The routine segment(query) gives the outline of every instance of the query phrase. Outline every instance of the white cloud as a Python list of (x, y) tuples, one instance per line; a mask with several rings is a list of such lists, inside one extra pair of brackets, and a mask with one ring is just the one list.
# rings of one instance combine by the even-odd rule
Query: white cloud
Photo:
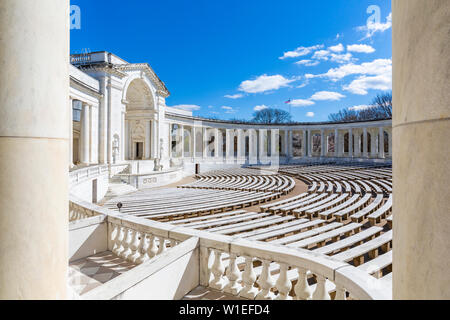
[(304, 56), (309, 54), (315, 50), (316, 50), (320, 49), (324, 47), (324, 45), (314, 45), (316, 46), (306, 47), (299, 47), (296, 49), (292, 51), (285, 52), (283, 56), (278, 59), (282, 59), (281, 60), (288, 58), (292, 58)]
[(319, 62), (321, 61), (305, 60), (301, 60), (295, 63), (295, 64), (299, 65), (312, 66), (316, 66), (321, 63)]
[(247, 80), (241, 83), (239, 90), (248, 93), (260, 93), (273, 90), (277, 90), (283, 87), (287, 87), (292, 82), (297, 80), (293, 79), (287, 79), (280, 75), (269, 76), (265, 74), (258, 77), (254, 80)]
[(311, 118), (315, 116), (314, 112), (307, 112), (306, 115), (307, 117), (311, 117)]
[(298, 99), (294, 100), (293, 99), (290, 103), (291, 106), (296, 107), (300, 107), (311, 106), (315, 104), (316, 103), (310, 100)]
[(325, 77), (335, 82), (347, 76), (360, 74), (361, 75), (375, 75), (373, 76), (392, 74), (392, 59), (376, 59), (376, 60), (358, 65), (351, 63), (341, 66), (337, 68), (330, 69), (327, 73), (319, 75), (312, 77)]
[(221, 109), (226, 110), (225, 113), (228, 114), (233, 114), (237, 111), (232, 107), (226, 106), (222, 106)]
[(200, 110), (201, 108), (200, 106), (196, 105), (175, 105), (177, 106), (172, 106), (172, 108), (175, 108), (189, 111), (193, 111)]
[(238, 99), (244, 97), (244, 95), (242, 94), (236, 94), (234, 95), (227, 95), (223, 96), (226, 98), (233, 99)]
[(338, 33), (335, 38), (335, 41), (339, 40), (343, 35), (342, 35), (339, 33)]
[(254, 107), (254, 111), (261, 111), (269, 108), (268, 106), (264, 105), (259, 105), (261, 106), (256, 106)]
[(344, 47), (340, 42), (340, 44), (333, 46), (332, 46), (328, 48), (329, 50), (334, 52), (339, 53), (344, 51)]
[(317, 76), (314, 75), (312, 74), (306, 74), (303, 76), (307, 79), (311, 79)]
[(350, 107), (347, 109), (354, 111), (358, 111), (370, 109), (376, 106), (370, 105), (359, 105), (357, 106)]
[(317, 50), (312, 57), (313, 59), (324, 60), (328, 60), (328, 55), (331, 53), (327, 50)]
[(392, 13), (390, 13), (387, 17), (385, 23), (377, 22), (370, 20), (368, 21), (367, 25), (358, 27), (357, 30), (361, 31), (366, 32), (365, 36), (362, 40), (369, 38), (371, 38), (375, 33), (379, 32), (383, 32), (391, 28), (392, 26)]
[(372, 46), (368, 45), (360, 44), (356, 44), (352, 45), (348, 45), (347, 47), (347, 51), (351, 52), (366, 53), (371, 53), (375, 52), (375, 50)]
[(360, 95), (367, 95), (369, 90), (381, 90), (386, 91), (392, 89), (392, 72), (388, 73), (374, 76), (362, 76), (357, 79), (353, 81), (348, 85), (343, 87), (343, 89), (352, 93)]
[(333, 54), (335, 53), (331, 54), (331, 61), (336, 62), (340, 64), (347, 63), (353, 60), (355, 60), (352, 55), (351, 53), (341, 54)]
[(323, 91), (319, 91), (321, 92), (316, 92), (310, 99), (310, 100), (319, 101), (338, 101), (343, 98), (345, 98), (345, 96), (337, 92)]

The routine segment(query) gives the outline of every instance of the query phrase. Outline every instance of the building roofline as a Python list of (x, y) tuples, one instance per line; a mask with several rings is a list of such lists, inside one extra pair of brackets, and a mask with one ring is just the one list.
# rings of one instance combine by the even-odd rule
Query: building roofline
[(227, 120), (211, 119), (199, 117), (191, 116), (193, 117), (183, 115), (175, 114), (168, 112), (167, 115), (196, 121), (205, 121), (213, 123), (230, 124), (249, 125), (253, 125), (262, 126), (260, 125), (269, 126), (285, 126), (308, 125), (340, 125), (360, 123), (366, 123), (384, 121), (391, 121), (393, 118), (389, 118), (366, 120), (350, 121), (334, 122), (330, 121), (318, 122), (300, 122), (278, 123), (273, 123), (267, 124), (269, 123), (246, 122), (234, 121)]

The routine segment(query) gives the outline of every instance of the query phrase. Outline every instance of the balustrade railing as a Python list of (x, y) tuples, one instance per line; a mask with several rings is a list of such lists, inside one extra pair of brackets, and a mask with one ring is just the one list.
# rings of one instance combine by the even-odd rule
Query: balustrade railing
[(97, 165), (99, 166), (88, 167), (76, 170), (69, 173), (69, 181), (70, 185), (80, 183), (88, 179), (94, 178), (97, 176), (108, 173), (109, 172), (108, 165)]
[(105, 215), (108, 227), (108, 249), (118, 256), (135, 264), (141, 264), (164, 252), (180, 243), (193, 237), (199, 238), (199, 253), (200, 285), (230, 294), (234, 296), (247, 299), (286, 300), (329, 300), (362, 299), (366, 300), (377, 299), (392, 299), (392, 293), (385, 283), (347, 263), (333, 259), (325, 255), (314, 253), (304, 249), (299, 249), (219, 235), (125, 215), (91, 204), (71, 201), (70, 208), (77, 217), (99, 215)]

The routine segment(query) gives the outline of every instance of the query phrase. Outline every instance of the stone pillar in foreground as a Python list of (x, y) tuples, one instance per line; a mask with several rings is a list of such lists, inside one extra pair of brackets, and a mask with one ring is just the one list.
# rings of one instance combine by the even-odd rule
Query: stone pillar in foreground
[(68, 246), (68, 184), (69, 132), (70, 110), (69, 101), (69, 0), (57, 0), (30, 1), (25, 0), (1, 0), (0, 6), (0, 118), (0, 299), (65, 299), (67, 294)]
[(450, 299), (450, 274), (448, 268), (450, 264), (450, 208), (449, 204), (450, 194), (449, 182), (450, 178), (450, 149), (444, 142), (448, 142), (450, 135), (450, 93), (449, 89), (450, 51), (450, 0), (393, 0), (393, 103), (394, 107), (393, 124), (393, 167), (394, 197), (393, 212), (394, 218), (393, 229), (393, 295), (394, 299)]
[(90, 107), (88, 104), (82, 103), (81, 121), (80, 144), (80, 159), (82, 163), (86, 165), (90, 163), (90, 143), (89, 139), (90, 135), (90, 113), (89, 111)]

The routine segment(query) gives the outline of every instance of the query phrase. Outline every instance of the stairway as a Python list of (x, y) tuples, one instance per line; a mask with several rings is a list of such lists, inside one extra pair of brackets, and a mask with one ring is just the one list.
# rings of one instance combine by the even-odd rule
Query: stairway
[(116, 197), (135, 192), (137, 190), (135, 187), (123, 182), (119, 176), (115, 176), (110, 179), (109, 183), (109, 187), (107, 192), (102, 202), (105, 202)]

